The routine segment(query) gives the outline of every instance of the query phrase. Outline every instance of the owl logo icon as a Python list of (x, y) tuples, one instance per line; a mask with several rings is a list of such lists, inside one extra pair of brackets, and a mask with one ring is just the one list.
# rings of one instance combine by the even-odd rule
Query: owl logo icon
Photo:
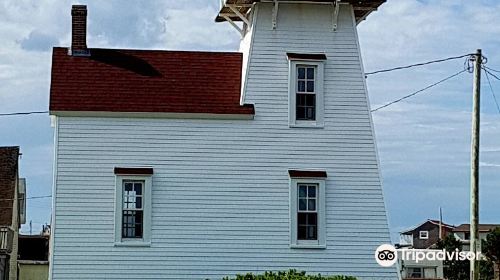
[(395, 264), (397, 260), (397, 251), (392, 245), (388, 244), (383, 244), (376, 249), (375, 254), (375, 258), (378, 264), (385, 267), (389, 267)]

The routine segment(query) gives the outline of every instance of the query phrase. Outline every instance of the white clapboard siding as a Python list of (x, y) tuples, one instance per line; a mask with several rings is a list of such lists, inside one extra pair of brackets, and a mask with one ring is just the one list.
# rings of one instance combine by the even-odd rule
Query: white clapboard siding
[[(56, 129), (56, 175), (54, 236), (52, 267), (52, 279), (217, 279), (238, 273), (295, 268), (313, 273), (354, 275), (362, 279), (397, 279), (396, 269), (379, 267), (373, 258), (375, 247), (390, 241), (379, 174), (377, 156), (352, 9), (349, 5), (341, 5), (338, 31), (332, 32), (331, 6), (280, 4), (277, 30), (271, 30), (271, 4), (260, 3), (255, 10), (254, 24), (242, 47), (246, 57), (245, 103), (254, 103), (256, 111), (255, 120), (221, 120), (122, 118), (58, 117)], [(152, 234), (150, 247), (114, 247), (115, 166), (146, 166), (154, 167), (152, 187)], [(327, 171), (326, 192), (326, 249), (290, 249), (288, 169), (319, 169)], [(324, 86), (325, 127), (321, 129), (288, 128), (288, 63), (285, 55), (286, 51), (301, 52), (324, 52), (327, 56)]]

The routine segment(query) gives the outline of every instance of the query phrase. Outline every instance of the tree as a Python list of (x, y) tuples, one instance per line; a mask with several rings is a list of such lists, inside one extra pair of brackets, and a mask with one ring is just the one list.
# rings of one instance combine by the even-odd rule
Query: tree
[(486, 239), (483, 243), (483, 253), (489, 261), (493, 262), (494, 270), (494, 280), (500, 280), (500, 227), (497, 227), (488, 234)]
[[(445, 279), (456, 280), (469, 280), (470, 261), (452, 260), (454, 261), (445, 260), (444, 263), (443, 271)], [(462, 243), (453, 236), (455, 235), (450, 234), (443, 239), (438, 241), (437, 246), (440, 249), (444, 249), (448, 252), (452, 252), (457, 249), (461, 251), (462, 249)]]

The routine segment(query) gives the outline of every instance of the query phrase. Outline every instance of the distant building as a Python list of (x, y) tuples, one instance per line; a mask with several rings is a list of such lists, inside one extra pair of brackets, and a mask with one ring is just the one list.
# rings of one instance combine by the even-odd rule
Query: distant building
[[(415, 249), (427, 251), (431, 251), (436, 248), (436, 245), (439, 240), (451, 234), (453, 234), (462, 244), (462, 251), (470, 251), (470, 224), (463, 224), (456, 227), (434, 220), (429, 220), (413, 228), (400, 233), (400, 243), (396, 246), (400, 248)], [(440, 261), (431, 261), (427, 260), (418, 262), (405, 260), (405, 261), (399, 260), (400, 271), (403, 280), (410, 279), (444, 279), (443, 268), (443, 263)], [(500, 224), (481, 224), (479, 227), (479, 236), (481, 241), (485, 240), (488, 233), (497, 227), (500, 227)], [(440, 225), (441, 227), (441, 237), (440, 234)]]
[[(443, 261), (431, 260), (425, 260), (417, 262), (413, 260), (407, 260), (403, 261), (398, 259), (401, 271), (401, 275), (403, 280), (411, 279), (430, 280), (439, 280), (444, 279), (443, 265)], [(431, 249), (422, 249), (418, 251), (436, 251)]]
[[(410, 229), (400, 233), (400, 244), (396, 247), (411, 249), (415, 249), (425, 251), (430, 251), (435, 248), (438, 241), (451, 233), (454, 227), (436, 220), (429, 219), (421, 224)], [(418, 262), (411, 260), (399, 261), (399, 263), (402, 279), (444, 279), (443, 266), (443, 262), (435, 260), (431, 261), (427, 260)]]
[(48, 280), (49, 264), (48, 260), (49, 252), (49, 242), (50, 236), (45, 233), (45, 226), (40, 235), (19, 235), (18, 266), (18, 270), (19, 280)]
[(454, 227), (450, 225), (443, 223), (441, 224), (442, 228), (441, 236), (439, 236), (440, 232), (440, 222), (435, 220), (429, 220), (411, 229), (404, 231), (400, 233), (400, 247), (406, 247), (416, 249), (423, 249), (434, 248), (439, 239), (441, 239), (451, 233)]
[[(453, 233), (457, 239), (461, 241), (463, 245), (462, 250), (466, 251), (470, 250), (470, 224), (461, 224), (453, 229)], [(479, 227), (479, 234), (480, 244), (482, 244), (482, 241), (485, 240), (489, 232), (490, 232), (497, 227), (500, 227), (500, 224), (480, 224)]]
[(18, 161), (20, 154), (19, 147), (0, 147), (0, 199), (1, 203), (0, 212), (0, 280), (17, 280), (17, 274), (18, 237), (20, 225), (25, 222), (25, 180), (18, 177)]

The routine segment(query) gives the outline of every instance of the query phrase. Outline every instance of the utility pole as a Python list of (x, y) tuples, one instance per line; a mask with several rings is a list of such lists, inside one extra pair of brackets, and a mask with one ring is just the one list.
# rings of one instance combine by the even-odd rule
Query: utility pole
[(439, 218), (440, 216), (439, 221), (439, 240), (442, 240), (443, 238), (443, 224), (442, 213), (442, 209), (443, 208), (439, 207)]
[[(471, 189), (470, 222), (470, 232), (471, 236), (470, 251), (476, 255), (480, 251), (479, 232), (478, 228), (479, 220), (479, 154), (480, 132), (480, 82), (482, 58), (481, 49), (478, 49), (474, 57), (474, 71), (473, 94), (472, 134), (471, 149)], [(472, 260), (470, 264), (470, 280), (479, 280), (479, 261), (476, 259)]]

